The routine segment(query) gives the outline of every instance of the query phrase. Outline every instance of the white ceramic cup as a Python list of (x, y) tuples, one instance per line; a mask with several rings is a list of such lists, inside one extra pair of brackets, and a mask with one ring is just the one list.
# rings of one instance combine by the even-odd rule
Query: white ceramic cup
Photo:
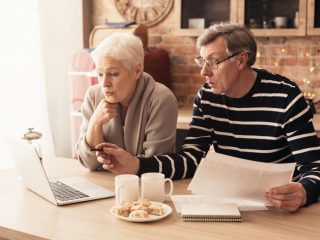
[(287, 26), (287, 17), (275, 17), (274, 19), (274, 23), (276, 28), (286, 28)]
[[(151, 201), (162, 202), (164, 202), (165, 198), (171, 196), (173, 191), (173, 183), (171, 179), (167, 178), (165, 178), (164, 174), (160, 173), (150, 172), (152, 173), (145, 173), (141, 175), (141, 196), (143, 199), (145, 198)], [(165, 182), (169, 182), (170, 186), (170, 189), (168, 193), (165, 193)]]
[(123, 174), (115, 177), (115, 198), (116, 204), (121, 204), (128, 201), (137, 201), (139, 197), (139, 177), (135, 175), (129, 174)]

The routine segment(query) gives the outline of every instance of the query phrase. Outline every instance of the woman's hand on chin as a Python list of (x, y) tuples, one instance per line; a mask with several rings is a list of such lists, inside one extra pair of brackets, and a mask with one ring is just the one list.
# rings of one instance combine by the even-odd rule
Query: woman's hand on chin
[(96, 108), (92, 117), (94, 120), (94, 122), (99, 124), (102, 125), (108, 122), (113, 118), (117, 117), (117, 116), (119, 113), (120, 107), (119, 103), (110, 103), (105, 100), (102, 100), (99, 104), (97, 108)]

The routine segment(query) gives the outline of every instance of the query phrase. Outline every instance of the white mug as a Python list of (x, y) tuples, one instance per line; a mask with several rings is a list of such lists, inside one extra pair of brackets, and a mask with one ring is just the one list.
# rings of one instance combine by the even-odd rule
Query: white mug
[[(145, 173), (141, 175), (141, 196), (143, 199), (145, 198), (151, 201), (162, 202), (164, 202), (165, 197), (168, 197), (172, 195), (173, 189), (173, 183), (171, 179), (167, 178), (165, 178), (164, 174), (160, 173), (152, 172), (150, 173)], [(165, 193), (165, 182), (169, 182), (170, 184), (170, 189), (168, 193)]]
[(115, 177), (115, 194), (116, 204), (121, 204), (128, 201), (137, 201), (139, 197), (139, 177), (135, 175), (129, 174), (123, 174)]
[(274, 19), (274, 23), (276, 28), (286, 28), (287, 26), (287, 17), (275, 17)]

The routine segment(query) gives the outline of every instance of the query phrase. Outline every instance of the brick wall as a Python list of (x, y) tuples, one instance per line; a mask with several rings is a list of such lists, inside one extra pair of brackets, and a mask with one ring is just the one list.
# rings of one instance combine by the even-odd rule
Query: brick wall
[[(297, 83), (303, 91), (315, 93), (315, 99), (319, 101), (320, 97), (320, 36), (318, 37), (290, 37), (286, 38), (280, 37), (272, 37), (268, 38), (264, 37), (257, 38), (258, 50), (258, 56), (255, 67), (259, 67), (282, 74), (286, 76)], [(194, 96), (204, 80), (199, 73), (199, 68), (195, 66), (193, 59), (198, 56), (198, 52), (195, 47), (196, 37), (190, 37), (173, 35), (177, 25), (175, 18), (173, 9), (167, 17), (159, 24), (153, 27), (149, 28), (149, 47), (153, 47), (162, 48), (168, 51), (171, 61), (171, 69), (173, 84), (173, 91), (178, 99), (180, 105), (191, 105)], [(92, 21), (92, 26), (103, 24), (104, 20), (113, 21), (123, 21), (123, 19), (114, 6), (114, 1), (110, 0), (93, 0), (91, 19)]]

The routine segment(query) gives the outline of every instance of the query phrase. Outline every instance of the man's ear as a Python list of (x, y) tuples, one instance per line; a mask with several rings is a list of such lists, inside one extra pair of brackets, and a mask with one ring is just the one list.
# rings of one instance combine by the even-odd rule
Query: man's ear
[(239, 66), (240, 69), (242, 69), (247, 66), (248, 58), (248, 53), (244, 52), (245, 53), (241, 53), (238, 58)]

